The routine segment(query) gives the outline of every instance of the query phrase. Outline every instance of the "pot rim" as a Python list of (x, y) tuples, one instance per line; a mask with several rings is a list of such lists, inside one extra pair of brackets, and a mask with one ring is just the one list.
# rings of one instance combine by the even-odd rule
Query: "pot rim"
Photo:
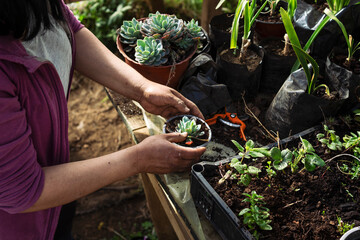
[(163, 126), (163, 132), (165, 135), (166, 131), (166, 127), (167, 123), (173, 120), (174, 119), (178, 118), (182, 118), (183, 116), (194, 117), (198, 120), (205, 124), (205, 125), (208, 129), (209, 134), (208, 139), (208, 141), (198, 146), (194, 147), (188, 146), (192, 148), (206, 147), (211, 140), (212, 136), (212, 132), (210, 127), (206, 122), (206, 121), (194, 115), (188, 114), (182, 114), (180, 115), (176, 115), (167, 119)]
[[(355, 227), (346, 232), (340, 239), (341, 240), (345, 240), (351, 235), (355, 232), (356, 232), (360, 232), (360, 228), (360, 226), (356, 226), (358, 227)], [(360, 233), (359, 233), (359, 237), (360, 235)]]

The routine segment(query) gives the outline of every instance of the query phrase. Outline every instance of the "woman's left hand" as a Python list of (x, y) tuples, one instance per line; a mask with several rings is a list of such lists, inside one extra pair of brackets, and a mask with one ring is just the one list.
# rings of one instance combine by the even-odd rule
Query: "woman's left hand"
[(195, 104), (180, 94), (180, 93), (173, 89), (163, 85), (151, 82), (151, 83), (142, 86), (143, 94), (140, 99), (139, 102), (144, 109), (150, 113), (160, 115), (165, 118), (168, 118), (175, 115), (184, 114), (191, 114), (199, 117), (204, 119), (203, 115)]

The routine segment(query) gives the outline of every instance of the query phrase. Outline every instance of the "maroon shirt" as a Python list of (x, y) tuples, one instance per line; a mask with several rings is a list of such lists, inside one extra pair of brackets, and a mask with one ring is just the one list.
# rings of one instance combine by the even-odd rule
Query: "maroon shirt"
[[(29, 56), (20, 41), (8, 36), (0, 36), (0, 239), (25, 239), (48, 240), (53, 238), (55, 231), (61, 207), (53, 208), (32, 213), (19, 213), (30, 207), (38, 200), (44, 185), (44, 175), (42, 167), (55, 165), (68, 162), (69, 158), (68, 133), (68, 120), (67, 103), (61, 81), (53, 65), (49, 62), (41, 62), (33, 57)], [(73, 34), (82, 28), (81, 24), (73, 15), (64, 3), (65, 15), (72, 33), (72, 46), (73, 64), (75, 55), (75, 43)], [(70, 76), (70, 80), (73, 72), (73, 66)]]

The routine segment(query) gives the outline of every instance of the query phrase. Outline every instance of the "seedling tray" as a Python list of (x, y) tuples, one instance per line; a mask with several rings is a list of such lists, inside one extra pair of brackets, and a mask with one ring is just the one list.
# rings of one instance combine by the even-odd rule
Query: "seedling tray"
[[(206, 178), (215, 175), (219, 165), (224, 165), (230, 162), (232, 158), (237, 158), (240, 156), (235, 156), (216, 162), (201, 162), (192, 166), (191, 175), (191, 192), (195, 205), (211, 223), (223, 240), (255, 240), (251, 233), (242, 224), (237, 216), (228, 206), (209, 183)], [(270, 144), (264, 147), (269, 149), (278, 145), (284, 145), (290, 142), (297, 140), (301, 137), (305, 136), (319, 129), (322, 126), (318, 125), (282, 140), (278, 143)]]
[(251, 234), (246, 228), (242, 227), (240, 221), (233, 211), (231, 210), (206, 180), (205, 176), (214, 172), (220, 164), (227, 164), (232, 158), (227, 159), (212, 163), (213, 162), (203, 162), (193, 165), (191, 173), (191, 193), (196, 206), (212, 224), (223, 240), (255, 240)]

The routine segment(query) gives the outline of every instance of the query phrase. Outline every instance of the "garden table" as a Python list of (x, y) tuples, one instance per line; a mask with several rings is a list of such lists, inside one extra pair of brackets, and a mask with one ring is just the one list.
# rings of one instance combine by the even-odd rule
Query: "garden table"
[[(164, 174), (160, 175), (156, 174), (145, 173), (140, 174), (148, 206), (157, 235), (160, 240), (184, 239), (188, 240), (195, 239), (201, 240), (206, 239), (216, 240), (221, 239), (208, 220), (196, 209), (190, 193), (190, 184), (189, 173), (177, 174)], [(159, 116), (147, 113), (137, 102), (132, 102), (142, 110), (143, 114), (133, 115), (126, 114), (120, 107), (120, 103), (116, 101), (116, 93), (105, 88), (106, 92), (114, 107), (125, 124), (132, 138), (134, 144), (137, 144), (147, 137), (151, 135), (157, 134), (162, 131), (161, 129), (164, 119)]]

